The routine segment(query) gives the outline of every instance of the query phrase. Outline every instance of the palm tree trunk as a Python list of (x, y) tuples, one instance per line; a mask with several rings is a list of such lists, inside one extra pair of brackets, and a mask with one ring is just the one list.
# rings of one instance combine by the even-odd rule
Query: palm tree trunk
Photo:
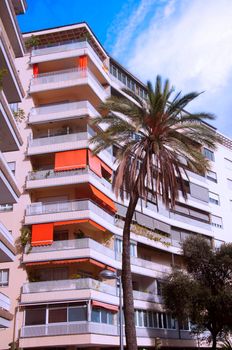
[(212, 337), (212, 350), (216, 350), (217, 348), (217, 334), (214, 334), (213, 332)]
[(137, 344), (135, 323), (134, 312), (133, 290), (132, 283), (132, 279), (130, 257), (130, 228), (132, 220), (136, 205), (139, 199), (138, 192), (135, 190), (133, 194), (131, 195), (129, 205), (127, 211), (123, 232), (123, 242), (122, 265), (122, 282), (123, 290), (124, 310), (125, 326), (125, 330), (127, 350), (137, 350)]

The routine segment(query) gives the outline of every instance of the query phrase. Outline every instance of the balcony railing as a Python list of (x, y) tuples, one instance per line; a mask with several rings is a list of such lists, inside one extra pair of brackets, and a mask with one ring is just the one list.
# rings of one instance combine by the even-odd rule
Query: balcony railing
[(27, 252), (29, 249), (30, 253), (30, 254), (35, 253), (47, 252), (64, 250), (75, 249), (75, 250), (82, 249), (92, 249), (97, 252), (113, 259), (115, 259), (115, 252), (111, 249), (110, 249), (94, 240), (89, 238), (83, 238), (81, 239), (70, 240), (60, 241), (56, 241), (51, 244), (53, 245), (48, 246), (44, 246), (32, 247), (30, 250), (28, 245), (25, 250)]
[(26, 211), (26, 216), (35, 215), (47, 214), (67, 212), (80, 211), (85, 211), (87, 210), (96, 214), (105, 220), (109, 223), (113, 225), (114, 223), (114, 217), (106, 212), (103, 208), (99, 206), (95, 203), (88, 199), (84, 199), (86, 200), (74, 200), (58, 202), (47, 202), (49, 203), (36, 202), (32, 204), (27, 206)]
[(72, 40), (70, 41), (63, 42), (47, 45), (41, 46), (38, 48), (32, 50), (32, 57), (37, 56), (46, 55), (55, 53), (64, 52), (80, 49), (89, 49), (94, 57), (98, 62), (98, 63), (102, 65), (102, 63), (103, 63), (99, 57), (94, 51), (93, 49), (88, 42), (89, 41), (80, 41)]
[(90, 78), (96, 85), (100, 90), (101, 92), (105, 94), (106, 92), (104, 88), (94, 75), (89, 69), (83, 69), (73, 68), (64, 70), (57, 71), (38, 74), (38, 76), (33, 78), (31, 81), (31, 86), (32, 88), (40, 85), (53, 84), (60, 85), (55, 87), (63, 87), (63, 83), (65, 82), (69, 85), (73, 85), (73, 81), (86, 78)]
[[(118, 296), (118, 290), (115, 285), (115, 287), (111, 286), (99, 281), (89, 278), (79, 278), (81, 279), (59, 280), (51, 281), (35, 282), (27, 283), (23, 284), (22, 291), (23, 294), (40, 293), (55, 291), (80, 290), (84, 290), (89, 289), (97, 291), (108, 294), (114, 296)], [(134, 299), (143, 301), (152, 302), (161, 302), (161, 297), (155, 294), (150, 292), (146, 292), (138, 291), (134, 290), (133, 293)]]
[(55, 291), (75, 290), (79, 290), (90, 289), (95, 290), (115, 296), (118, 294), (116, 288), (96, 280), (89, 278), (81, 278), (79, 279), (61, 280), (27, 283), (23, 284), (22, 293), (25, 294)]
[(55, 171), (52, 169), (29, 172), (27, 179), (29, 181), (37, 180), (41, 180), (55, 178), (59, 178), (71, 176), (84, 175), (90, 175), (92, 176), (108, 189), (111, 189), (112, 187), (111, 183), (107, 181), (107, 180), (96, 175), (91, 169), (87, 168), (83, 169), (81, 169), (62, 171)]
[(94, 115), (98, 115), (98, 113), (94, 107), (93, 108), (92, 104), (87, 101), (80, 101), (78, 102), (71, 102), (56, 104), (52, 104), (45, 106), (37, 107), (33, 107), (30, 112), (29, 119), (33, 118), (34, 117), (39, 116), (43, 117), (44, 115), (57, 114), (65, 112), (74, 112), (83, 109), (89, 109), (92, 113)]
[(66, 134), (54, 136), (38, 138), (36, 139), (29, 139), (29, 147), (36, 147), (50, 145), (54, 144), (58, 144), (67, 142), (71, 142), (87, 140), (88, 138), (88, 133), (86, 132), (79, 132), (81, 133)]
[(22, 327), (21, 332), (21, 338), (33, 337), (50, 336), (54, 336), (62, 334), (91, 334), (91, 333), (95, 334), (114, 335), (114, 336), (118, 335), (118, 328), (116, 325), (112, 325), (100, 323), (96, 323), (85, 321), (80, 322), (61, 323), (42, 325), (30, 326), (26, 326)]

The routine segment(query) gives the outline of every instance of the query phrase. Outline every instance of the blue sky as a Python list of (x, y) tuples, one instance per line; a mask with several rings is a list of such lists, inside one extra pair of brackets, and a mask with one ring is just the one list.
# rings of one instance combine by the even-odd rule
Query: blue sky
[(190, 91), (205, 91), (189, 110), (211, 112), (216, 114), (217, 118), (214, 124), (219, 130), (227, 135), (232, 136), (232, 37), (232, 0), (102, 0), (27, 0), (28, 8), (26, 15), (19, 16), (19, 21), (22, 32), (29, 31), (85, 21), (89, 24), (96, 35), (108, 52), (117, 59), (133, 73), (145, 82), (149, 79), (153, 81), (157, 74), (161, 74), (164, 78), (168, 78), (178, 91), (182, 90), (184, 94)]

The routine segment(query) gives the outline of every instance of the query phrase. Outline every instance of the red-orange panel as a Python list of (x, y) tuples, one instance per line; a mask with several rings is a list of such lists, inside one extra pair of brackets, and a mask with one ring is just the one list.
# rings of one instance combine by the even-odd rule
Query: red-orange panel
[(52, 244), (53, 240), (53, 228), (54, 224), (52, 223), (47, 223), (45, 224), (36, 224), (32, 225), (32, 234), (31, 245), (34, 246), (44, 245), (48, 245)]
[(101, 166), (101, 161), (98, 157), (93, 155), (91, 151), (88, 151), (89, 162), (89, 166), (92, 171), (96, 173), (99, 177), (102, 177)]
[(87, 163), (87, 152), (86, 148), (81, 150), (67, 151), (63, 152), (55, 153), (55, 171), (71, 170), (74, 169), (85, 168)]

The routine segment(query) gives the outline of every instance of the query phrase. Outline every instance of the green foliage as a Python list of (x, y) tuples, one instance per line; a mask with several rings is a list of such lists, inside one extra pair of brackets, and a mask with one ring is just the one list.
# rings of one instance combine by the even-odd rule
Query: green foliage
[(26, 227), (22, 227), (20, 231), (21, 231), (20, 240), (22, 246), (25, 247), (27, 244), (28, 243), (31, 241), (31, 232), (30, 228)]
[(40, 40), (39, 37), (32, 35), (27, 39), (26, 38), (25, 45), (27, 49), (30, 49), (39, 45), (40, 44)]
[(2, 68), (1, 70), (0, 68), (0, 91), (3, 87), (3, 80), (4, 76), (8, 73), (8, 70), (6, 68)]
[(183, 244), (183, 250), (186, 266), (186, 272), (180, 271), (174, 271), (168, 278), (163, 288), (164, 302), (168, 311), (172, 313), (179, 320), (189, 317), (197, 329), (210, 331), (214, 342), (213, 346), (214, 350), (217, 337), (224, 332), (232, 329), (232, 244), (223, 244), (220, 249), (213, 251), (207, 241), (202, 238), (197, 236), (188, 238)]
[(18, 110), (13, 112), (14, 117), (17, 122), (20, 123), (25, 120), (25, 114), (24, 110), (19, 108)]

